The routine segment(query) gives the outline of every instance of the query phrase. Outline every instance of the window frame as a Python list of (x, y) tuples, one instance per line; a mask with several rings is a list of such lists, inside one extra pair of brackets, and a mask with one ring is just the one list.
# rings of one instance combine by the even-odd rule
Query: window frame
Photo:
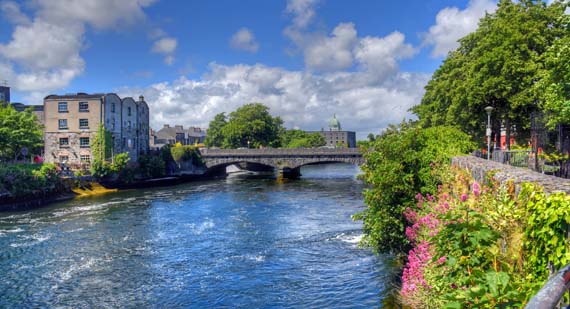
[[(83, 102), (79, 102), (79, 112), (89, 112), (89, 102), (81, 101)], [(82, 109), (82, 103), (85, 108), (86, 105), (86, 108)]]
[[(80, 148), (90, 148), (90, 138), (88, 137), (80, 137), (79, 140), (80, 140), (79, 145), (80, 143)], [(83, 140), (84, 142), (86, 138), (87, 142), (87, 143), (88, 144), (84, 145)]]
[[(58, 102), (58, 113), (69, 113), (68, 102), (62, 101), (60, 102)], [(64, 109), (62, 108), (63, 106), (65, 107)]]
[[(69, 146), (69, 137), (60, 137), (58, 142), (60, 147), (63, 148), (69, 148), (70, 144)], [(64, 143), (62, 143), (63, 140), (67, 141)]]
[[(58, 129), (61, 130), (65, 130), (69, 129), (69, 127), (67, 119), (58, 119)], [(63, 121), (65, 124), (65, 126), (62, 126)]]
[[(88, 120), (90, 119), (84, 118), (80, 118), (79, 121), (79, 128), (82, 129), (89, 129), (89, 122)], [(84, 126), (82, 125), (82, 121), (85, 121), (86, 123), (86, 125)]]

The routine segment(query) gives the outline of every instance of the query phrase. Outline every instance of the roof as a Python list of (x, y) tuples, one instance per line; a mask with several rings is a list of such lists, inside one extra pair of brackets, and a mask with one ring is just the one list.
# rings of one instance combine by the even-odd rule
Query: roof
[(185, 129), (181, 126), (176, 126), (172, 127), (164, 127), (154, 133), (157, 139), (163, 139), (167, 140), (172, 139), (176, 139), (176, 133), (184, 133), (186, 137), (206, 137), (206, 131), (199, 128), (192, 127)]
[(333, 130), (341, 130), (341, 126), (340, 123), (336, 117), (336, 114), (334, 114), (332, 119), (329, 122), (329, 128)]
[(97, 99), (105, 96), (105, 94), (103, 93), (88, 94), (86, 93), (76, 93), (71, 94), (59, 95), (54, 95), (54, 94), (46, 96), (44, 100), (48, 100), (53, 99), (51, 100), (71, 99)]
[(14, 108), (16, 111), (21, 112), (28, 108), (32, 108), (34, 112), (44, 111), (44, 106), (42, 105), (26, 105), (22, 103), (16, 102), (10, 104), (14, 107)]

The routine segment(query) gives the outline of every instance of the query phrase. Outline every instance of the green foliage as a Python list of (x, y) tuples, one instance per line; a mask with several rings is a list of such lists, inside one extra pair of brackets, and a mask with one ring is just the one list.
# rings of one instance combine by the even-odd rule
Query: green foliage
[(160, 156), (152, 156), (146, 155), (148, 156), (141, 156), (139, 159), (139, 172), (143, 178), (157, 178), (165, 176), (165, 163)]
[[(536, 87), (542, 84), (537, 82), (544, 76), (545, 52), (554, 44), (567, 47), (564, 42), (556, 42), (564, 35), (567, 23), (563, 20), (565, 5), (558, 1), (548, 6), (541, 1), (521, 1), (501, 0), (495, 13), (487, 15), (480, 20), (478, 29), (460, 40), (460, 48), (451, 52), (427, 85), (425, 94), (420, 105), (413, 108), (414, 113), (418, 114), (420, 126), (426, 127), (437, 125), (451, 125), (458, 126), (478, 141), (482, 141), (485, 133), (486, 115), (484, 107), (493, 106), (493, 132), (499, 132), (500, 120), (506, 121), (507, 131), (515, 124), (519, 134), (530, 128), (530, 113), (539, 110), (540, 93), (544, 92)], [(552, 67), (560, 67), (560, 72), (567, 71), (567, 56), (563, 55), (560, 59), (552, 60)]]
[(9, 198), (33, 198), (46, 196), (50, 194), (57, 193), (62, 190), (61, 182), (58, 176), (57, 169), (54, 164), (46, 163), (42, 165), (30, 164), (0, 164), (0, 200), (3, 195)]
[(229, 148), (250, 147), (254, 148), (265, 147), (276, 147), (280, 146), (280, 135), (283, 129), (282, 127), (283, 121), (278, 117), (272, 117), (269, 113), (269, 108), (263, 104), (257, 103), (245, 104), (229, 115), (229, 121), (222, 129), (222, 134), (224, 137), (223, 148)]
[(326, 145), (326, 142), (324, 138), (320, 133), (316, 132), (309, 133), (301, 130), (285, 130), (281, 135), (281, 145), (285, 148), (311, 148), (318, 147)]
[(33, 153), (39, 150), (42, 144), (43, 129), (32, 109), (27, 109), (22, 112), (17, 112), (11, 105), (0, 102), (0, 161), (18, 160), (21, 155), (22, 149), (27, 148), (29, 153)]
[(113, 174), (113, 169), (111, 163), (106, 161), (97, 160), (93, 160), (91, 163), (90, 167), (91, 175), (95, 177), (100, 179), (105, 178)]
[(130, 160), (129, 154), (128, 152), (124, 152), (124, 153), (117, 154), (114, 158), (111, 166), (113, 172), (117, 173), (121, 171), (126, 168), (128, 163)]
[(222, 129), (227, 125), (227, 121), (225, 113), (221, 113), (216, 115), (209, 125), (205, 142), (206, 147), (222, 147), (224, 142), (224, 137), (222, 133)]
[(414, 245), (404, 271), (402, 297), (404, 303), (411, 306), (419, 304), (440, 308), (499, 308), (522, 307), (542, 287), (549, 277), (549, 264), (557, 271), (570, 262), (570, 249), (568, 245), (568, 232), (570, 228), (570, 196), (560, 192), (547, 195), (535, 184), (523, 184), (521, 193), (516, 197), (513, 183), (498, 184), (492, 181), (489, 185), (481, 186), (475, 182), (467, 171), (455, 169), (450, 172), (442, 169), (438, 172), (445, 181), (435, 196), (419, 196), (416, 205), (412, 205), (404, 211), (410, 225), (405, 232)]
[[(547, 70), (544, 75), (544, 79), (540, 85), (543, 91), (544, 109), (550, 115), (548, 124), (551, 128), (560, 123), (565, 124), (570, 124), (570, 27), (568, 27), (565, 36), (558, 40), (553, 45), (545, 55)], [(570, 18), (567, 14), (565, 24), (570, 24)]]
[(178, 144), (170, 148), (171, 158), (179, 165), (184, 162), (190, 162), (196, 166), (202, 166), (203, 164), (200, 153), (197, 147), (189, 145), (184, 145)]
[(405, 252), (409, 247), (409, 243), (406, 239), (404, 233), (407, 223), (403, 216), (403, 210), (413, 202), (413, 197), (419, 192), (429, 193), (435, 191), (441, 180), (431, 174), (434, 166), (448, 163), (451, 157), (465, 153), (473, 149), (473, 145), (467, 135), (452, 127), (436, 127), (425, 129), (415, 128), (409, 123), (403, 123), (398, 127), (392, 127), (370, 144), (370, 149), (361, 148), (364, 152), (365, 164), (361, 167), (364, 173), (362, 177), (369, 186), (364, 192), (367, 209), (355, 218), (363, 218), (367, 242), (380, 252)]
[(570, 231), (570, 196), (560, 192), (547, 195), (534, 185), (528, 184), (523, 187), (520, 197), (527, 210), (524, 247), (527, 252), (527, 257), (525, 264), (528, 274), (528, 278), (533, 281), (541, 281), (548, 277), (548, 266), (550, 262), (556, 270), (560, 269), (570, 262), (570, 250), (568, 247), (568, 231)]
[(100, 162), (105, 161), (111, 158), (112, 154), (113, 145), (112, 144), (112, 133), (105, 129), (103, 125), (100, 125), (95, 136), (93, 137), (91, 141), (92, 165), (93, 167), (93, 163), (98, 162), (99, 166), (103, 166), (105, 164), (99, 164)]

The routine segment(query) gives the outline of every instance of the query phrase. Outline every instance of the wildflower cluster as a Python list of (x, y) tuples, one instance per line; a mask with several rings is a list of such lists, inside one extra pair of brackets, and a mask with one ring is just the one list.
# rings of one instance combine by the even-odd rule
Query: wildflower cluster
[[(463, 170), (453, 169), (434, 195), (417, 195), (415, 206), (406, 208), (403, 214), (408, 223), (405, 234), (412, 246), (407, 258), (402, 277), (401, 300), (404, 305), (414, 308), (441, 307), (469, 308), (474, 307), (493, 308), (499, 306), (522, 306), (535, 293), (547, 276), (537, 275), (534, 281), (529, 282), (527, 274), (533, 266), (524, 260), (525, 252), (525, 222), (528, 216), (528, 198), (519, 201), (512, 192), (512, 188), (498, 186), (495, 182), (485, 186), (475, 181)], [(570, 212), (570, 202), (567, 206)], [(535, 246), (529, 242), (528, 246)]]

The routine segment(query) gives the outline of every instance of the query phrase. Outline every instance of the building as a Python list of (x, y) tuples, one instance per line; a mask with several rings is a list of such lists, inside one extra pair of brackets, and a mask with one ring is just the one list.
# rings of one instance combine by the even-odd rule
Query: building
[(0, 101), (5, 102), (11, 102), (10, 99), (10, 87), (6, 86), (0, 86)]
[(66, 163), (74, 167), (89, 165), (93, 156), (91, 152), (91, 143), (101, 125), (112, 135), (112, 154), (128, 152), (131, 162), (137, 162), (140, 154), (146, 154), (149, 150), (149, 109), (142, 95), (137, 102), (131, 97), (121, 98), (114, 93), (96, 94), (76, 93), (78, 94), (54, 95), (48, 95), (44, 100), (45, 129), (44, 138), (45, 142), (44, 151), (44, 162), (59, 163)]
[(40, 124), (44, 125), (45, 122), (44, 107), (43, 105), (26, 105), (22, 103), (11, 103), (15, 110), (19, 112), (23, 112), (25, 110), (29, 108), (32, 108), (33, 112), (37, 117)]
[(326, 142), (326, 146), (335, 147), (343, 145), (349, 148), (356, 148), (356, 136), (354, 131), (343, 131), (341, 127), (340, 121), (336, 117), (336, 113), (329, 122), (329, 128), (328, 132), (323, 129), (319, 132), (324, 138)]
[(151, 140), (153, 149), (159, 148), (167, 144), (171, 145), (175, 144), (179, 142), (183, 145), (189, 145), (204, 144), (206, 136), (206, 131), (203, 129), (195, 127), (190, 127), (186, 129), (181, 125), (176, 125), (173, 127), (167, 124), (165, 124), (162, 129), (152, 133)]

